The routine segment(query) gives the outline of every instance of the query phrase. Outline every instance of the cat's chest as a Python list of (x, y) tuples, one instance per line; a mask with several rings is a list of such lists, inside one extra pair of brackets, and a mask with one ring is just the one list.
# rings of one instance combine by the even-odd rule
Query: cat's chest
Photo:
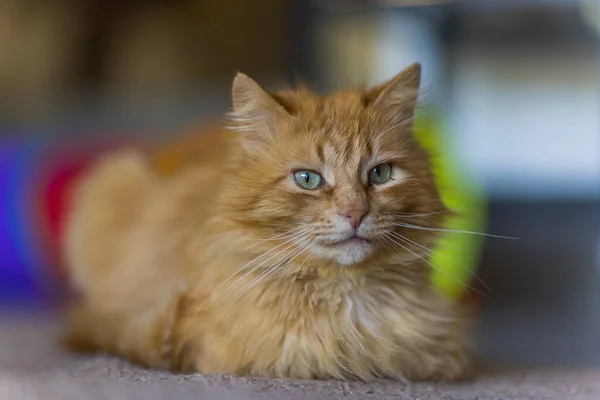
[(384, 289), (347, 286), (340, 285), (327, 290), (308, 293), (304, 303), (309, 305), (298, 312), (298, 319), (289, 322), (289, 329), (286, 333), (281, 358), (290, 362), (300, 361), (315, 364), (337, 364), (344, 360), (354, 359), (369, 360), (375, 354), (389, 353), (396, 340), (395, 327), (403, 320), (402, 301), (392, 290), (387, 293)]
[(395, 324), (403, 318), (402, 308), (403, 300), (394, 293), (390, 296), (378, 291), (357, 291), (350, 291), (341, 296), (339, 306), (335, 309), (330, 311), (335, 317), (332, 322), (346, 329), (349, 327), (356, 330), (361, 334), (363, 338), (380, 338), (389, 335)]
[[(234, 373), (253, 373), (270, 376), (293, 376), (303, 378), (316, 378), (360, 376), (366, 379), (376, 376), (394, 376), (399, 354), (404, 354), (419, 337), (423, 336), (414, 312), (401, 287), (395, 287), (378, 278), (379, 287), (367, 281), (320, 280), (307, 282), (274, 281), (247, 291), (246, 296), (235, 303), (223, 302), (223, 312), (208, 313), (198, 346), (205, 351), (198, 359), (197, 369), (204, 372), (227, 371)], [(239, 370), (241, 364), (245, 369)]]

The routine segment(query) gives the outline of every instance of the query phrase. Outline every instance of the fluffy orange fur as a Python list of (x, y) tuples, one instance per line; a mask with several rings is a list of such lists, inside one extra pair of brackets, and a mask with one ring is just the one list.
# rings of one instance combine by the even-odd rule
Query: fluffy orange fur
[[(412, 122), (420, 81), (420, 66), (416, 63), (387, 83), (369, 91), (355, 90), (341, 91), (322, 97), (304, 88), (270, 94), (245, 75), (238, 74), (233, 83), (232, 129), (224, 132), (214, 154), (169, 177), (156, 175), (142, 155), (130, 152), (117, 153), (100, 161), (79, 184), (69, 221), (64, 250), (74, 286), (82, 296), (70, 314), (69, 341), (78, 348), (107, 350), (153, 368), (267, 377), (369, 379), (377, 378), (451, 380), (463, 376), (469, 362), (465, 350), (464, 320), (457, 304), (448, 303), (432, 286), (422, 247), (432, 244), (434, 231), (409, 228), (402, 224), (439, 229), (446, 209), (438, 196), (426, 154), (412, 137)], [(310, 191), (300, 185), (296, 176), (307, 177), (305, 170), (322, 178), (320, 185)], [(378, 165), (389, 166), (390, 179), (374, 182), (369, 178)]]

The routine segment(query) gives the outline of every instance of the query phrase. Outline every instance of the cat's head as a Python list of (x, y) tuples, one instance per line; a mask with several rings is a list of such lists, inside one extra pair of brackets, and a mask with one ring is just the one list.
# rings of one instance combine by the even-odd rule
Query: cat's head
[[(303, 254), (345, 266), (363, 263), (369, 259), (424, 253), (419, 245), (432, 236), (431, 228), (438, 227), (445, 210), (433, 181), (428, 156), (418, 145), (413, 135), (413, 120), (418, 98), (421, 70), (419, 64), (413, 64), (387, 83), (367, 91), (355, 90), (339, 91), (327, 96), (320, 96), (305, 88), (270, 94), (247, 76), (238, 73), (233, 84), (233, 128), (238, 131), (243, 150), (237, 157), (234, 178), (227, 186), (232, 217), (259, 237), (272, 240), (272, 246), (288, 247), (288, 256)], [(406, 225), (425, 228), (410, 228)]]

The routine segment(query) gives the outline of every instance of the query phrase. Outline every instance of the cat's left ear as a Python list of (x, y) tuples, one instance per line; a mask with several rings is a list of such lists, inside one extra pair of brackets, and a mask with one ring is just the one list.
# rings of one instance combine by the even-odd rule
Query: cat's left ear
[(258, 145), (267, 143), (274, 136), (277, 124), (282, 122), (289, 118), (289, 114), (285, 108), (256, 82), (246, 75), (242, 73), (238, 73), (234, 79), (232, 87), (232, 94), (233, 110), (231, 117), (233, 125), (232, 128), (238, 131), (243, 135), (242, 140), (245, 146), (250, 148), (254, 148)]
[(405, 69), (389, 81), (381, 85), (374, 88), (366, 93), (364, 99), (367, 104), (380, 110), (391, 119), (399, 122), (412, 117), (417, 106), (421, 77), (421, 64), (415, 63)]

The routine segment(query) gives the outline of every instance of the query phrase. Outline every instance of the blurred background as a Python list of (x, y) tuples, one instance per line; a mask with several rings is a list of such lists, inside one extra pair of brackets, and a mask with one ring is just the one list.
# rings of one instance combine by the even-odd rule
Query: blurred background
[(158, 143), (204, 123), (208, 124), (228, 109), (230, 82), (238, 69), (272, 89), (300, 80), (323, 92), (342, 85), (380, 83), (416, 60), (424, 65), (423, 103), (437, 111), (444, 127), (443, 146), (463, 179), (482, 189), (487, 201), (487, 232), (520, 238), (516, 240), (486, 239), (478, 262), (478, 275), (492, 288), (488, 298), (479, 296), (476, 335), (479, 353), (497, 361), (545, 364), (600, 365), (600, 2), (596, 0), (481, 0), (477, 1), (407, 0), (356, 1), (328, 0), (255, 0), (248, 2), (225, 0), (0, 0), (0, 310), (47, 308), (61, 297), (63, 277), (57, 250), (66, 183), (97, 153), (120, 143)]

